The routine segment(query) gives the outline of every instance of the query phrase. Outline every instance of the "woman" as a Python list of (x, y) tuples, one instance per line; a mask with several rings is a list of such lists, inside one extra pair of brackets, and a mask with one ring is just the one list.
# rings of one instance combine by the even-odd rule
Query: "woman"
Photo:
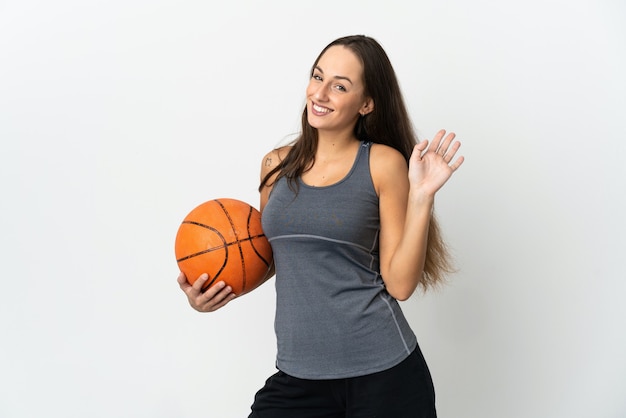
[[(260, 205), (264, 230), (273, 248), (276, 278), (276, 332), (278, 345), (276, 366), (278, 370), (256, 395), (250, 417), (262, 418), (339, 417), (436, 417), (435, 398), (431, 377), (417, 342), (397, 301), (408, 299), (419, 286), (425, 290), (440, 283), (452, 267), (433, 214), (434, 195), (460, 166), (464, 157), (454, 158), (460, 145), (453, 133), (438, 132), (432, 141), (416, 141), (392, 65), (382, 47), (371, 37), (359, 35), (336, 39), (323, 50), (312, 67), (302, 119), (302, 133), (292, 145), (270, 151), (261, 163)], [(202, 293), (205, 274), (190, 287), (182, 273), (178, 281), (194, 309), (206, 312), (221, 308), (236, 296), (221, 281)]]

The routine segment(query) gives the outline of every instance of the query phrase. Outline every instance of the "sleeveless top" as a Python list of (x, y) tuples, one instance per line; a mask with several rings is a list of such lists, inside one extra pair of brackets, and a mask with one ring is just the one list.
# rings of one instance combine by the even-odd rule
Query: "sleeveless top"
[(354, 163), (346, 177), (332, 185), (317, 188), (307, 185), (299, 179), (299, 190), (295, 194), (289, 187), (286, 179), (282, 178), (275, 183), (262, 215), (263, 229), (272, 246), (276, 272), (276, 303), (275, 330), (277, 338), (277, 368), (287, 374), (304, 379), (329, 379), (361, 376), (391, 368), (403, 360), (417, 347), (417, 341), (397, 301), (387, 293), (379, 269), (379, 234), (380, 230), (379, 203), (370, 173), (369, 158), (371, 143), (362, 142)]

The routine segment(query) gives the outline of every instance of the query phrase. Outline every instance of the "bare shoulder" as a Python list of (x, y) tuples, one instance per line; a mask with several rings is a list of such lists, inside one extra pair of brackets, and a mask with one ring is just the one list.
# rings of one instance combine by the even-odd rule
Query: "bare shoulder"
[(403, 155), (397, 150), (389, 146), (381, 144), (372, 144), (370, 156), (370, 166), (372, 177), (377, 188), (379, 185), (389, 181), (397, 181), (399, 176), (406, 177), (408, 170), (408, 165)]
[(397, 164), (406, 164), (404, 157), (399, 151), (392, 147), (384, 144), (373, 143), (371, 147), (371, 159), (375, 162)]
[(285, 158), (292, 146), (284, 146), (279, 148), (274, 149), (264, 155), (261, 164), (261, 174), (262, 178), (279, 165), (281, 161)]
[[(283, 147), (277, 148), (265, 154), (261, 163), (261, 184), (269, 173), (276, 168), (287, 155), (291, 147), (289, 146), (285, 146)], [(264, 208), (268, 201), (272, 188), (274, 179), (278, 176), (278, 172), (272, 173), (272, 175), (260, 190), (260, 211), (263, 212)]]
[(370, 155), (370, 170), (375, 189), (379, 197), (386, 191), (391, 189), (398, 190), (404, 190), (405, 181), (408, 187), (408, 165), (403, 155), (393, 147), (381, 144), (372, 144)]

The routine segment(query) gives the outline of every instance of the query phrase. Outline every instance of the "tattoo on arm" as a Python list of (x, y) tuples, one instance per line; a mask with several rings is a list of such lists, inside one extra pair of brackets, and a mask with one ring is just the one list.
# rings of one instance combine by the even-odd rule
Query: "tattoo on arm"
[(272, 158), (271, 157), (267, 157), (266, 161), (265, 162), (265, 166), (271, 166), (272, 162)]

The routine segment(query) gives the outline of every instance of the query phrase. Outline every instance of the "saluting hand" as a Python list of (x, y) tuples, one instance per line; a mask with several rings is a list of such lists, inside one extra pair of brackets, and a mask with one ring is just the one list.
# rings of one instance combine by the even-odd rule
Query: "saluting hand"
[(455, 133), (449, 133), (446, 137), (446, 131), (442, 129), (435, 136), (430, 144), (428, 140), (423, 140), (415, 146), (409, 162), (409, 179), (412, 188), (415, 187), (422, 192), (432, 196), (443, 186), (456, 170), (460, 167), (464, 160), (463, 156), (454, 159), (457, 152), (461, 145), (459, 141), (454, 141)]

